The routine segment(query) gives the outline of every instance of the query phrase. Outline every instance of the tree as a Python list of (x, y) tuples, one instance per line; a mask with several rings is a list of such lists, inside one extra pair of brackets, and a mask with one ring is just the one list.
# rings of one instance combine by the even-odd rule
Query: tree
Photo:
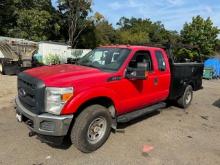
[(149, 43), (149, 38), (148, 33), (143, 31), (137, 32), (132, 32), (132, 30), (123, 30), (125, 31), (121, 31), (119, 32), (120, 38), (120, 43), (125, 44), (131, 44), (135, 45), (136, 44), (140, 44), (138, 45)]
[(220, 53), (220, 39), (218, 39), (217, 42), (215, 50), (219, 53)]
[(168, 31), (167, 34), (167, 39), (169, 43), (174, 44), (174, 45), (182, 42), (181, 38), (178, 32), (176, 31)]
[(95, 31), (96, 43), (97, 47), (98, 45), (102, 45), (115, 44), (118, 37), (117, 38), (116, 32), (112, 25), (107, 21), (103, 15), (97, 12), (96, 12), (92, 18), (94, 26), (95, 26)]
[(30, 10), (24, 10), (20, 11), (18, 16), (17, 23), (17, 27), (10, 31), (9, 30), (9, 34), (11, 34), (11, 36), (22, 38), (25, 38), (31, 40), (38, 41), (47, 40), (48, 38), (48, 33), (50, 30), (50, 24), (49, 24), (52, 18), (49, 12), (42, 10), (44, 11), (40, 11), (36, 9), (32, 9)]
[(105, 17), (100, 13), (98, 12), (97, 11), (91, 19), (95, 25), (96, 25), (106, 20)]
[(97, 46), (98, 45), (115, 44), (116, 42), (117, 36), (115, 31), (113, 27), (112, 28), (112, 24), (108, 24), (110, 23), (106, 20), (103, 20), (103, 21), (99, 23), (95, 26), (96, 42)]
[(117, 24), (119, 27), (118, 33), (120, 37), (120, 43), (125, 44), (141, 44), (148, 43), (149, 41), (149, 33), (147, 28), (149, 24), (149, 22), (145, 20), (133, 18), (129, 19), (125, 17), (122, 17)]
[(17, 9), (18, 10), (22, 10), (26, 9), (27, 10), (34, 9), (45, 10), (51, 13), (53, 9), (52, 5), (51, 0), (13, 0), (15, 5)]
[(13, 28), (16, 23), (16, 20), (14, 18), (15, 14), (14, 10), (15, 8), (13, 0), (1, 0), (0, 5), (0, 35), (6, 35), (8, 34), (8, 30), (12, 28)]
[(79, 38), (77, 48), (94, 48), (100, 45), (104, 45), (115, 44), (117, 43), (119, 37), (117, 35), (116, 31), (110, 23), (105, 19), (103, 15), (97, 12), (93, 16), (86, 20), (89, 22), (87, 23), (88, 25), (84, 31), (82, 33)]
[(198, 46), (202, 54), (207, 56), (212, 55), (212, 54), (214, 51), (216, 45), (218, 33), (220, 32), (218, 28), (213, 25), (213, 23), (210, 18), (204, 19), (200, 16), (197, 16), (192, 18), (192, 22), (190, 23), (185, 23), (183, 28), (181, 31), (181, 35), (183, 43), (192, 45), (197, 46)]
[(169, 42), (169, 35), (171, 35), (171, 33), (167, 30), (165, 28), (163, 24), (159, 21), (155, 22), (151, 22), (149, 19), (150, 22), (149, 27), (149, 33), (150, 41), (153, 43), (165, 43)]
[(88, 21), (87, 26), (85, 29), (85, 31), (84, 29), (79, 37), (78, 41), (77, 48), (85, 49), (89, 49), (87, 48), (91, 49), (97, 47), (96, 35), (95, 32), (96, 28), (94, 24), (91, 20), (86, 20)]
[(160, 22), (153, 22), (149, 19), (133, 18), (129, 19), (125, 17), (122, 17), (117, 24), (119, 27), (119, 32), (121, 40), (122, 43), (127, 44), (137, 44), (156, 43), (166, 43), (170, 41), (171, 40), (176, 41), (177, 39), (177, 35), (175, 32), (171, 32), (165, 29), (164, 25)]
[(22, 38), (29, 39), (36, 41), (45, 40), (55, 40), (61, 38), (60, 31), (61, 24), (60, 23), (60, 18), (59, 14), (52, 5), (50, 0), (2, 0), (0, 7), (0, 33), (6, 36)]
[(80, 35), (83, 31), (88, 26), (87, 23), (88, 23), (86, 19), (88, 15), (88, 14), (91, 10), (91, 0), (59, 0), (59, 6), (58, 6), (61, 13), (63, 13), (64, 17), (64, 18), (68, 20), (66, 23), (68, 23), (68, 27), (69, 43), (70, 44), (72, 48), (75, 48), (77, 46), (79, 37)]

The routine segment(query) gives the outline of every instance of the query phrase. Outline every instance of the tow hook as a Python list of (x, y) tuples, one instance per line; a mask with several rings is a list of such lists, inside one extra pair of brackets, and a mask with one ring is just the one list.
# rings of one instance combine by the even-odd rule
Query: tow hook
[(36, 133), (32, 131), (30, 131), (28, 135), (30, 137), (32, 137), (36, 135)]

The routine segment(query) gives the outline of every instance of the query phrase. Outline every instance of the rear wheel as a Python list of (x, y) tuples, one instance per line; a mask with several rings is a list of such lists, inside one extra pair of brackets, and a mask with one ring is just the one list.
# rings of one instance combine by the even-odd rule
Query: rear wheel
[(91, 152), (96, 150), (104, 144), (110, 135), (111, 129), (112, 120), (110, 112), (104, 107), (100, 105), (91, 105), (82, 111), (82, 113), (77, 117), (72, 129), (71, 134), (71, 140), (74, 145), (81, 151), (87, 153)]
[(19, 70), (19, 66), (18, 63), (14, 63), (6, 64), (3, 63), (2, 68), (3, 72), (2, 70), (2, 74), (7, 75), (14, 75), (18, 74), (20, 69)]
[(185, 109), (186, 108), (191, 104), (193, 96), (193, 89), (191, 85), (188, 85), (185, 89), (183, 96), (180, 97), (177, 101), (177, 102), (180, 107)]

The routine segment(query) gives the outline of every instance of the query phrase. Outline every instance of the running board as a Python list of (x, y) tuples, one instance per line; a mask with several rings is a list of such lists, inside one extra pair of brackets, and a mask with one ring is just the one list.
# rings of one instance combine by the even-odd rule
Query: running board
[(161, 103), (155, 104), (146, 108), (142, 109), (127, 113), (123, 115), (117, 117), (117, 122), (121, 123), (125, 123), (129, 121), (139, 117), (150, 113), (159, 109), (166, 107), (166, 103), (162, 102)]

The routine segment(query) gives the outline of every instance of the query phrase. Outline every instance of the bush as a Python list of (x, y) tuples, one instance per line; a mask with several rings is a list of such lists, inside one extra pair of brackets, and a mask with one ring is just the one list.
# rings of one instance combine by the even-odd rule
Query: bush
[(60, 64), (60, 60), (58, 55), (54, 54), (49, 54), (48, 56), (47, 54), (46, 60), (46, 64), (49, 65), (53, 65)]
[(195, 50), (191, 50), (184, 48), (182, 48), (178, 50), (175, 50), (175, 56), (176, 62), (184, 62), (191, 61), (191, 62), (200, 60), (200, 58), (198, 52)]

